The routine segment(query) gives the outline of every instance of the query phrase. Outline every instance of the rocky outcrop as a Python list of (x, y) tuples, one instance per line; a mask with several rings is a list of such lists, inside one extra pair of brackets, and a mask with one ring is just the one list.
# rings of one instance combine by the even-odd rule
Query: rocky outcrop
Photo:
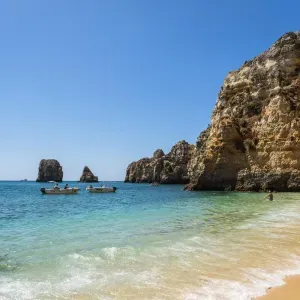
[(90, 167), (85, 166), (83, 170), (82, 174), (80, 178), (80, 182), (98, 182), (98, 176), (95, 176), (91, 171), (89, 168)]
[(44, 182), (51, 181), (62, 182), (63, 176), (62, 166), (60, 164), (57, 160), (53, 159), (43, 159), (40, 161), (39, 168), (37, 182)]
[(189, 189), (230, 190), (235, 189), (240, 191), (275, 189), (281, 191), (300, 191), (300, 51), (300, 32), (292, 32), (284, 35), (266, 51), (252, 60), (245, 62), (241, 68), (228, 74), (221, 89), (211, 120), (211, 124), (207, 130), (200, 135), (194, 154), (188, 164), (188, 171), (190, 179)]
[[(186, 147), (184, 163), (180, 164), (183, 176), (173, 176), (168, 173), (170, 163), (173, 173), (179, 160), (178, 153), (173, 152), (172, 159), (162, 155), (160, 151), (152, 159), (146, 158), (132, 164), (128, 167), (126, 179), (131, 182), (158, 181), (176, 182), (190, 181), (186, 188), (192, 190), (237, 190), (241, 191), (275, 189), (279, 191), (300, 191), (300, 32), (292, 32), (285, 34), (266, 51), (252, 60), (245, 62), (238, 70), (230, 72), (225, 79), (218, 96), (217, 102), (211, 118), (211, 123), (206, 130), (201, 133), (193, 149), (190, 145)], [(184, 178), (184, 180), (173, 180), (177, 178)]]
[(187, 169), (187, 164), (190, 159), (194, 146), (189, 144), (185, 141), (181, 141), (174, 145), (169, 153), (165, 155), (163, 150), (159, 149), (155, 151), (152, 158), (144, 158), (130, 164), (127, 169), (126, 174), (125, 182), (134, 182), (139, 183), (146, 182), (150, 183), (154, 182), (165, 183), (188, 183), (189, 181)]

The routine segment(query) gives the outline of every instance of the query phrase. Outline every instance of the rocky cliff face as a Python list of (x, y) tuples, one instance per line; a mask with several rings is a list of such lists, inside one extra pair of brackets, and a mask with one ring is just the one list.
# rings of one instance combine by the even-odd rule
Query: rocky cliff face
[(279, 191), (300, 191), (300, 32), (291, 32), (284, 35), (266, 51), (252, 60), (245, 62), (241, 68), (228, 74), (219, 93), (217, 102), (211, 118), (211, 123), (206, 130), (201, 133), (194, 148), (186, 144), (179, 146), (180, 151), (172, 151), (166, 156), (161, 150), (157, 150), (153, 158), (145, 158), (129, 165), (126, 176), (126, 181), (137, 182), (148, 182), (157, 181), (171, 183), (179, 183), (190, 181), (186, 188), (192, 190), (242, 190), (240, 191), (275, 189)]
[(38, 174), (37, 182), (44, 182), (51, 181), (62, 182), (63, 176), (62, 166), (60, 164), (57, 160), (53, 159), (44, 159), (40, 161), (40, 162)]
[(126, 174), (125, 182), (133, 182), (140, 183), (145, 182), (152, 183), (150, 182), (171, 183), (188, 183), (189, 181), (187, 168), (187, 164), (191, 157), (194, 147), (193, 145), (189, 145), (186, 141), (181, 141), (174, 145), (169, 153), (165, 155), (163, 150), (159, 149), (155, 151), (152, 158), (144, 158), (130, 164), (127, 169)]
[(80, 182), (98, 182), (98, 176), (95, 176), (87, 166), (85, 166), (83, 170), (83, 172), (80, 178)]
[(188, 164), (188, 171), (190, 182), (187, 189), (240, 190), (262, 190), (274, 188), (279, 191), (300, 191), (300, 51), (300, 32), (292, 32), (284, 35), (266, 51), (252, 60), (245, 62), (241, 68), (228, 74), (221, 89), (211, 120), (211, 126), (199, 136), (195, 150)]

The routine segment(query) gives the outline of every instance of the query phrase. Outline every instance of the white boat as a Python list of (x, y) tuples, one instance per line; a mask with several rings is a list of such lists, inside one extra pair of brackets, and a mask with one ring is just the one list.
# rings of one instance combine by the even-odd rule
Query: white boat
[(75, 188), (59, 189), (52, 189), (54, 188), (50, 189), (42, 188), (40, 189), (43, 195), (44, 194), (51, 194), (55, 195), (62, 194), (75, 194), (80, 190), (79, 188)]
[(115, 192), (117, 188), (115, 187), (107, 187), (103, 186), (99, 187), (92, 187), (90, 186), (86, 188), (86, 190), (92, 193), (106, 193)]

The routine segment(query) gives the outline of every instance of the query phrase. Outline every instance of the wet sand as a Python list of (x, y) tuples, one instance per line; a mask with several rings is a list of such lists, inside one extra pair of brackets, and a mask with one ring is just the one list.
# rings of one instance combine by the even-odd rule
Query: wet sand
[(268, 290), (266, 295), (261, 297), (256, 298), (256, 300), (299, 300), (300, 298), (300, 275), (296, 275), (298, 276), (291, 276), (286, 278), (285, 282), (287, 283), (282, 286), (272, 288)]

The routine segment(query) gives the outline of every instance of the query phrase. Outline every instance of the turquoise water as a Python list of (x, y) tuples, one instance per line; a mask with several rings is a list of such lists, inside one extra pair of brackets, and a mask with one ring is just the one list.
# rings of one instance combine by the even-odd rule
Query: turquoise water
[(181, 185), (163, 185), (154, 188), (146, 184), (125, 184), (121, 182), (109, 183), (118, 188), (117, 193), (105, 194), (90, 194), (85, 191), (86, 184), (68, 182), (72, 186), (79, 186), (81, 190), (78, 195), (41, 195), (40, 188), (48, 185), (32, 182), (0, 182), (0, 299), (247, 299), (264, 293), (265, 289), (271, 285), (281, 284), (284, 275), (300, 273), (299, 227), (300, 223), (300, 194), (275, 194), (275, 202), (263, 201), (264, 194), (224, 192), (183, 192)]

